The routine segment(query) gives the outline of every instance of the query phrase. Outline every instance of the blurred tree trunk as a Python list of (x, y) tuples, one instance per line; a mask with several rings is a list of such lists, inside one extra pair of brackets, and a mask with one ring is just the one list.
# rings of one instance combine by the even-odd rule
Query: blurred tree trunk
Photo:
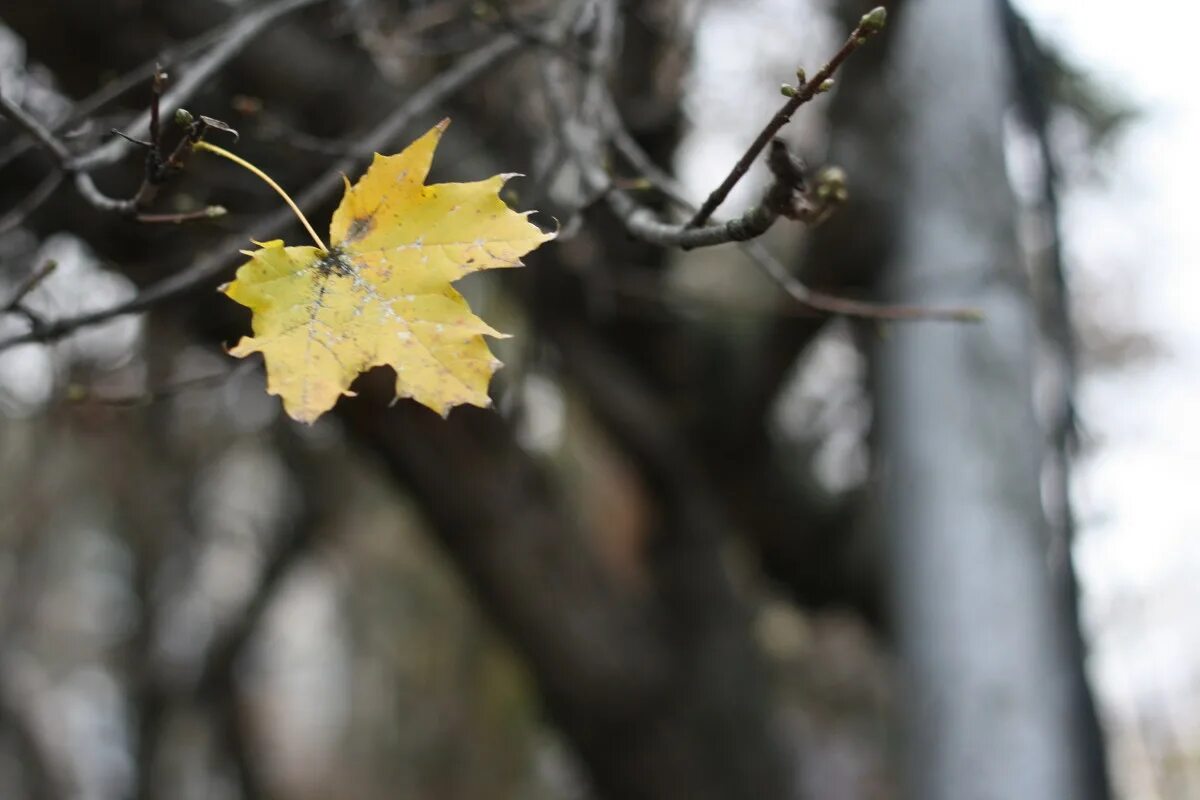
[(1044, 445), (1031, 400), (1036, 321), (1014, 234), (1014, 205), (1005, 174), (1002, 122), (1010, 97), (998, 7), (993, 0), (911, 0), (895, 25), (890, 79), (904, 113), (897, 121), (894, 173), (877, 177), (903, 192), (894, 221), (895, 246), (882, 274), (891, 298), (908, 304), (969, 304), (983, 310), (987, 320), (979, 326), (899, 325), (882, 332), (874, 349), (882, 524), (888, 545), (895, 627), (903, 664), (909, 747), (909, 796), (932, 800), (972, 798), (1083, 798), (1081, 779), (1082, 736), (1073, 720), (1065, 616), (1047, 569), (1048, 536), (1038, 485)]

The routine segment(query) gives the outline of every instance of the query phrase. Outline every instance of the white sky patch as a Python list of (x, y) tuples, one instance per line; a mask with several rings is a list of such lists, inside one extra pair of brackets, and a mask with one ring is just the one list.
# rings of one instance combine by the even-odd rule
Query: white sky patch
[[(117, 367), (133, 356), (141, 331), (140, 318), (126, 315), (80, 331), (52, 346), (33, 344), (0, 352), (0, 413), (12, 416), (33, 413), (52, 397), (59, 377), (72, 363), (87, 362), (103, 369)], [(88, 245), (71, 234), (57, 233), (47, 238), (28, 264), (28, 270), (38, 269), (49, 260), (55, 262), (57, 267), (26, 296), (23, 303), (46, 320), (54, 320), (106, 307), (133, 296), (135, 288), (127, 278), (101, 268)], [(29, 324), (18, 315), (10, 314), (0, 319), (0, 338), (26, 332)], [(0, 297), (7, 297), (13, 286), (0, 282)]]
[[(1065, 0), (1019, 0), (1037, 30), (1095, 78), (1137, 106), (1142, 114), (1127, 130), (1105, 170), (1105, 184), (1075, 189), (1065, 197), (1064, 229), (1069, 263), (1077, 280), (1105, 293), (1106, 311), (1120, 315), (1114, 325), (1151, 334), (1163, 351), (1162, 357), (1113, 372), (1085, 375), (1079, 402), (1085, 427), (1097, 441), (1093, 454), (1080, 465), (1074, 496), (1083, 528), (1077, 550), (1093, 647), (1093, 669), (1102, 703), (1117, 726), (1117, 778), (1127, 798), (1162, 797), (1153, 781), (1134, 780), (1148, 765), (1128, 763), (1130, 755), (1166, 760), (1171, 754), (1153, 748), (1194, 747), (1200, 731), (1200, 425), (1200, 269), (1200, 226), (1197, 222), (1196, 180), (1200, 171), (1200, 98), (1195, 89), (1197, 28), (1200, 8), (1171, 0), (1147, 0), (1135, 8)], [(1151, 731), (1151, 741), (1126, 742), (1140, 728)], [(1185, 791), (1199, 789), (1193, 776), (1184, 779)]]

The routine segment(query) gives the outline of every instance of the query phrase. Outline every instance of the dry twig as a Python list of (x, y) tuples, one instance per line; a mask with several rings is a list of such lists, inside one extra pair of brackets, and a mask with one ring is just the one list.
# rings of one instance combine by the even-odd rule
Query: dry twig
[(686, 225), (692, 229), (705, 223), (746, 173), (761, 152), (784, 126), (790, 121), (793, 114), (803, 105), (832, 86), (832, 77), (849, 56), (871, 37), (881, 31), (886, 23), (886, 10), (882, 7), (877, 7), (863, 16), (844, 44), (826, 64), (809, 80), (800, 87), (790, 92), (789, 99), (761, 131), (724, 180), (709, 196)]

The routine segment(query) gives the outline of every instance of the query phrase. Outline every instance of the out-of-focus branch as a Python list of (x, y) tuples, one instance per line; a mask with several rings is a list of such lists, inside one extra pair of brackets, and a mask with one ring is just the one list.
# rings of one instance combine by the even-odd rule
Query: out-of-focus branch
[(51, 274), (57, 267), (57, 262), (50, 260), (27, 275), (18, 285), (8, 300), (0, 308), (0, 315), (7, 313), (23, 316), (26, 320), (32, 331), (42, 330), (47, 326), (43, 317), (28, 306), (24, 301), (27, 295)]
[(0, 108), (6, 117), (32, 137), (45, 149), (51, 154), (60, 168), (67, 169), (67, 165), (71, 159), (71, 154), (64, 144), (45, 126), (4, 94), (0, 94)]
[[(246, 644), (260, 627), (261, 621), (280, 588), (298, 563), (311, 553), (318, 540), (318, 531), (330, 511), (325, 495), (327, 489), (303, 471), (298, 477), (304, 483), (302, 508), (296, 518), (289, 520), (278, 534), (251, 593), (236, 620), (219, 634), (209, 649), (196, 685), (196, 696), (202, 700), (213, 700), (232, 690), (235, 660), (244, 651)], [(303, 454), (297, 456), (295, 451), (303, 449), (296, 441), (284, 441), (282, 450), (290, 456), (289, 463), (300, 463), (303, 469), (313, 470), (312, 459)], [(294, 435), (285, 430), (280, 434), (284, 439), (293, 439)]]
[[(89, 174), (80, 171), (74, 166), (70, 151), (47, 127), (9, 98), (0, 94), (0, 111), (39, 143), (54, 159), (57, 170), (63, 173), (74, 174), (76, 187), (85, 200), (99, 210), (124, 214), (134, 213), (151, 198), (157, 185), (148, 172), (137, 193), (132, 198), (123, 200), (110, 197), (99, 189)], [(156, 92), (153, 105), (156, 110), (159, 98)]]
[[(160, 621), (155, 613), (144, 619), (137, 649), (143, 672), (135, 688), (140, 753), (137, 797), (147, 799), (159, 796), (151, 782), (161, 730), (174, 710), (192, 705), (208, 712), (238, 776), (242, 798), (264, 797), (251, 734), (236, 683), (236, 666), (251, 640), (261, 631), (264, 617), (297, 566), (313, 554), (333, 510), (329, 502), (329, 477), (288, 425), (276, 427), (276, 443), (289, 464), (296, 465), (295, 502), (287, 504), (287, 513), (271, 539), (264, 563), (235, 616), (215, 633), (193, 678), (181, 679), (179, 672), (162, 670), (150, 655)], [(152, 575), (146, 573), (138, 577), (144, 593)]]
[(194, 699), (203, 707), (213, 709), (223, 739), (239, 781), (241, 797), (247, 800), (268, 796), (263, 786), (246, 713), (235, 682), (237, 660), (245, 651), (248, 643), (261, 629), (263, 619), (288, 578), (320, 542), (320, 533), (331, 512), (328, 482), (319, 475), (320, 470), (291, 429), (285, 425), (280, 430), (281, 448), (289, 464), (299, 464), (300, 500), (299, 509), (278, 534), (256, 583), (237, 618), (219, 634), (208, 650), (194, 692)]
[(54, 192), (62, 182), (64, 175), (60, 169), (55, 169), (46, 175), (36, 188), (15, 206), (8, 211), (0, 220), (0, 235), (19, 226), (47, 200), (52, 196)]
[(136, 118), (125, 129), (126, 136), (114, 137), (103, 145), (82, 156), (74, 156), (52, 131), (9, 99), (0, 95), (0, 110), (51, 154), (59, 169), (74, 176), (76, 188), (84, 199), (98, 210), (123, 214), (135, 214), (151, 200), (159, 182), (153, 179), (149, 170), (137, 193), (130, 199), (115, 199), (101, 191), (90, 174), (91, 170), (114, 163), (128, 153), (134, 139), (148, 133), (152, 147), (158, 146), (157, 125), (160, 102), (168, 107), (179, 107), (270, 24), (285, 14), (312, 4), (318, 0), (277, 0), (247, 12), (226, 30), (224, 36), (188, 70), (173, 88), (160, 98), (157, 89), (151, 107)]
[(717, 452), (700, 431), (682, 429), (660, 399), (612, 353), (580, 329), (555, 329), (555, 340), (562, 349), (568, 374), (580, 385), (601, 420), (626, 451), (655, 476), (656, 487), (688, 498), (702, 507), (705, 518), (727, 517), (759, 552), (765, 572), (788, 589), (799, 603), (812, 607), (839, 606), (853, 608), (875, 625), (882, 621), (882, 600), (870, 559), (860, 557), (861, 543), (852, 526), (861, 497), (832, 498), (813, 486), (799, 486), (787, 477), (765, 441), (746, 442), (736, 456), (728, 451)]
[[(244, 49), (254, 38), (282, 16), (315, 3), (320, 0), (276, 0), (248, 10), (229, 27), (215, 45), (184, 72), (181, 78), (161, 99), (166, 108), (179, 108), (231, 59)], [(128, 141), (116, 138), (98, 148), (72, 161), (70, 165), (73, 170), (83, 172), (114, 163), (128, 153), (131, 145)], [(149, 133), (151, 110), (146, 110), (123, 128), (126, 133), (136, 137)]]
[[(66, 116), (48, 127), (52, 133), (61, 134), (66, 130), (83, 122), (94, 112), (153, 77), (156, 71), (162, 67), (170, 69), (179, 64), (181, 73), (191, 72), (191, 65), (185, 61), (223, 39), (242, 24), (242, 17), (237, 16), (224, 23), (214, 26), (193, 38), (162, 50), (156, 57), (146, 61), (115, 79), (106, 83), (90, 95), (76, 103)], [(26, 136), (17, 138), (0, 151), (0, 169), (24, 153), (37, 142), (31, 137)]]
[(39, 800), (57, 800), (75, 796), (76, 788), (64, 773), (63, 759), (39, 725), (33, 709), (13, 680), (13, 667), (0, 657), (0, 736), (6, 735), (15, 746), (15, 753), (21, 767), (22, 777), (30, 791), (30, 796)]
[(18, 285), (4, 306), (0, 307), (0, 313), (22, 311), (24, 298), (52, 273), (57, 267), (57, 262), (49, 260), (27, 275)]

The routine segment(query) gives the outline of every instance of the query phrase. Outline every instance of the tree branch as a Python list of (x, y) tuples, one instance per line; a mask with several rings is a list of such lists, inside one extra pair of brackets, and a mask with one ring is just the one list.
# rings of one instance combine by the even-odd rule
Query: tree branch
[[(78, 170), (67, 147), (44, 125), (9, 98), (0, 94), (0, 111), (41, 145), (52, 157), (58, 170), (65, 173), (74, 174), (76, 187), (85, 200), (99, 210), (127, 214), (134, 213), (153, 196), (155, 183), (149, 171), (134, 197), (124, 200), (109, 197), (98, 188), (91, 176)], [(159, 99), (156, 93), (152, 107), (155, 114)]]
[[(277, 0), (249, 10), (229, 27), (223, 38), (183, 74), (181, 79), (161, 99), (167, 108), (179, 108), (211, 79), (215, 73), (242, 50), (260, 33), (282, 16), (315, 3), (320, 0)], [(72, 170), (84, 173), (116, 162), (129, 152), (130, 142), (120, 139), (112, 139), (102, 146), (73, 160), (70, 165)], [(123, 128), (126, 133), (134, 137), (148, 134), (152, 112), (148, 109)]]
[(863, 16), (842, 47), (813, 77), (797, 90), (787, 87), (793, 91), (790, 98), (761, 131), (724, 180), (709, 196), (687, 224), (688, 229), (698, 227), (707, 221), (749, 169), (757, 157), (800, 107), (831, 87), (832, 76), (846, 59), (872, 36), (881, 31), (886, 23), (886, 10), (882, 7), (878, 7)]
[[(601, 195), (632, 236), (656, 245), (689, 249), (732, 243), (747, 243), (765, 233), (781, 215), (811, 224), (822, 222), (845, 197), (841, 171), (826, 170), (824, 179), (808, 190), (803, 173), (779, 140), (774, 140), (767, 162), (774, 179), (759, 203), (734, 220), (695, 227), (694, 220), (682, 225), (664, 223), (655, 212), (641, 205), (628, 193), (616, 188), (604, 167), (604, 145), (610, 143), (641, 167), (654, 166), (626, 130), (603, 81), (616, 36), (611, 27), (602, 29), (583, 71), (585, 101), (576, 112), (567, 94), (566, 83), (555, 71), (554, 66), (568, 62), (550, 50), (543, 61), (543, 83), (551, 115), (568, 156), (580, 173), (588, 194)], [(979, 311), (965, 308), (936, 309), (880, 304), (835, 297), (808, 288), (760, 246), (746, 247), (749, 256), (795, 301), (818, 312), (881, 320), (915, 320), (980, 321)], [(791, 102), (814, 96), (824, 80), (868, 37), (882, 28), (882, 8), (865, 15), (844, 47)], [(672, 180), (667, 194), (686, 204)], [(665, 176), (661, 170), (646, 171), (651, 180)], [(763, 148), (752, 145), (750, 159)], [(765, 130), (778, 130), (787, 119), (777, 125)]]
[(71, 159), (71, 154), (64, 144), (34, 117), (5, 95), (0, 93), (0, 108), (9, 119), (33, 138), (46, 150), (50, 153), (55, 160), (57, 165), (65, 170)]
[(46, 201), (50, 198), (63, 180), (63, 172), (59, 169), (54, 169), (46, 175), (37, 187), (0, 219), (0, 234), (5, 233), (19, 226)]
[[(48, 128), (7, 98), (0, 96), (0, 109), (51, 154), (60, 169), (74, 176), (76, 188), (84, 199), (98, 210), (123, 214), (134, 214), (148, 203), (155, 193), (157, 182), (150, 179), (149, 170), (137, 193), (130, 199), (116, 199), (101, 191), (89, 173), (94, 169), (114, 163), (127, 154), (132, 144), (126, 137), (115, 137), (89, 153), (76, 157)], [(188, 70), (174, 88), (160, 98), (157, 90), (151, 107), (133, 120), (125, 129), (125, 135), (135, 138), (148, 133), (154, 146), (158, 145), (156, 134), (160, 101), (170, 107), (179, 107), (210, 79), (216, 72), (243, 49), (261, 32), (281, 16), (314, 3), (319, 0), (278, 0), (247, 12), (228, 28), (226, 35)], [(155, 69), (156, 87), (160, 86)]]
[[(797, 303), (815, 311), (852, 317), (881, 320), (940, 320), (962, 322), (977, 322), (980, 318), (978, 310), (967, 308), (926, 308), (878, 303), (842, 298), (813, 290), (797, 278), (764, 247), (757, 241), (729, 239), (738, 242), (744, 253), (774, 282)], [(611, 97), (608, 97), (608, 135), (613, 146), (650, 183), (673, 202), (688, 211), (695, 212), (697, 208), (685, 198), (683, 189), (670, 175), (656, 165), (635, 140), (624, 124)], [(648, 210), (639, 209), (634, 212), (672, 236), (703, 232), (720, 226), (688, 229), (684, 226), (669, 226), (661, 224)], [(816, 218), (821, 219), (833, 206), (819, 200), (808, 205)]]
[[(76, 103), (69, 113), (62, 119), (47, 127), (56, 134), (82, 123), (93, 113), (153, 76), (162, 65), (169, 69), (209, 47), (222, 39), (242, 22), (242, 18), (236, 17), (223, 23), (212, 27), (193, 38), (160, 51), (159, 55), (126, 72), (120, 77), (106, 83), (90, 95)], [(37, 143), (31, 137), (23, 136), (9, 143), (0, 153), (0, 169), (19, 156)], [(183, 64), (180, 73), (190, 72), (190, 64)]]
[(768, 162), (774, 179), (759, 203), (739, 217), (722, 223), (695, 228), (661, 222), (656, 213), (640, 205), (625, 192), (612, 189), (605, 195), (609, 207), (623, 222), (631, 234), (653, 244), (690, 249), (751, 240), (765, 233), (781, 215), (797, 219), (802, 212), (796, 196), (804, 187), (804, 177), (789, 155), (786, 146), (779, 140), (773, 140)]

